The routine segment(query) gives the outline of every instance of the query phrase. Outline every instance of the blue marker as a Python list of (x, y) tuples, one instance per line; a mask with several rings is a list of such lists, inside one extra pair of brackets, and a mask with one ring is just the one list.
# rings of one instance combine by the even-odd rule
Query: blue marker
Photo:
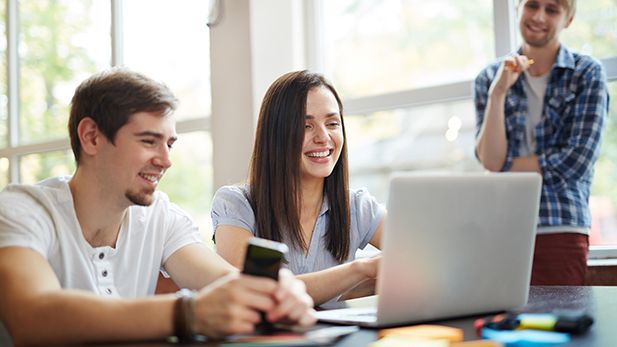
[(496, 330), (485, 328), (481, 329), (481, 336), (486, 339), (488, 339), (502, 343), (506, 347), (539, 347), (560, 345), (566, 343), (570, 340), (569, 334), (548, 331), (530, 330)]

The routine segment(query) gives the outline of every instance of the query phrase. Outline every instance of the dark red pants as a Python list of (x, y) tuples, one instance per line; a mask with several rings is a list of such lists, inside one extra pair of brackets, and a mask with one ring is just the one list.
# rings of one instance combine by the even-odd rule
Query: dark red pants
[(553, 234), (541, 234), (536, 236), (535, 248), (534, 255), (531, 280), (531, 285), (584, 285), (587, 268), (587, 259), (589, 244), (588, 236), (576, 233), (555, 233)]

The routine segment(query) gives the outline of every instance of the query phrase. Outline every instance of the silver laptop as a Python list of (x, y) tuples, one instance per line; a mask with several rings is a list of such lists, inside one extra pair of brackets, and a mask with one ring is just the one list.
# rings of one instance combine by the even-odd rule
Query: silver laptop
[(541, 176), (535, 173), (475, 173), (471, 174), (396, 174), (391, 178), (385, 232), (382, 242), (382, 255), (377, 283), (377, 305), (369, 308), (354, 308), (320, 311), (318, 317), (320, 321), (378, 327), (391, 326), (506, 310), (526, 305), (528, 295), (541, 187)]

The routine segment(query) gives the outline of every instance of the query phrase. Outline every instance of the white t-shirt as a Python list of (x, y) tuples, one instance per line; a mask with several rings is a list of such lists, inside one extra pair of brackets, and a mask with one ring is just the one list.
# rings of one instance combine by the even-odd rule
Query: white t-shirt
[(197, 226), (185, 212), (170, 202), (163, 192), (155, 192), (154, 201), (149, 207), (133, 206), (129, 207), (121, 228), (115, 248), (109, 247), (92, 247), (84, 238), (75, 213), (72, 196), (68, 184), (70, 177), (57, 177), (43, 181), (36, 185), (9, 185), (0, 195), (0, 247), (15, 246), (28, 247), (40, 253), (51, 265), (63, 288), (81, 289), (94, 292), (100, 295), (130, 298), (152, 295), (155, 290), (159, 271), (167, 258), (177, 250), (188, 244), (202, 242)]

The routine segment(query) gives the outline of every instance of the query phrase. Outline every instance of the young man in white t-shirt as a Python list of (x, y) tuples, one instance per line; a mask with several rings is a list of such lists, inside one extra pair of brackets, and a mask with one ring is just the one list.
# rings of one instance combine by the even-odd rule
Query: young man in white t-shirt
[[(251, 332), (260, 320), (260, 310), (272, 322), (283, 320), (305, 326), (315, 323), (313, 304), (302, 283), (285, 270), (281, 270), (279, 282), (240, 274), (201, 241), (197, 228), (189, 216), (156, 190), (157, 184), (171, 164), (170, 151), (177, 138), (173, 113), (177, 100), (166, 86), (129, 70), (116, 68), (93, 76), (78, 86), (72, 101), (69, 131), (77, 168), (73, 176), (52, 178), (35, 185), (10, 185), (0, 195), (0, 320), (6, 327), (16, 345), (158, 339), (173, 335), (186, 340), (197, 334), (214, 337)], [(154, 296), (158, 272), (162, 267), (180, 287), (195, 290), (174, 294)]]

